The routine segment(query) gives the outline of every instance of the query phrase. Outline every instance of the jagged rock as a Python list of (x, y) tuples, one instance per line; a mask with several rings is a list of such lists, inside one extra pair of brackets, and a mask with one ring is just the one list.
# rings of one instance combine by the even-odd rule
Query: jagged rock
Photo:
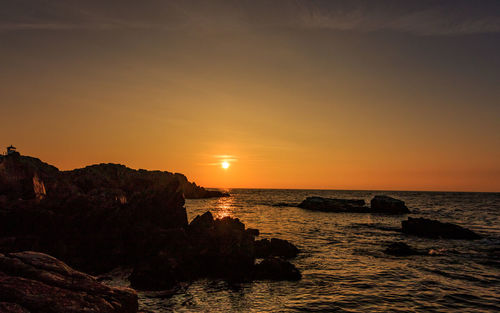
[(384, 253), (391, 255), (398, 256), (421, 255), (426, 254), (411, 247), (405, 243), (401, 242), (394, 242), (396, 243), (391, 243), (384, 251)]
[(294, 265), (289, 262), (278, 257), (270, 257), (265, 259), (261, 262), (255, 266), (254, 275), (255, 279), (268, 280), (300, 280), (301, 276), (300, 272)]
[(272, 240), (264, 239), (255, 241), (255, 253), (257, 258), (265, 258), (271, 256), (277, 256), (282, 257), (286, 259), (296, 257), (299, 252), (299, 249), (288, 241), (275, 238), (270, 239)]
[(260, 231), (258, 229), (248, 228), (246, 229), (247, 233), (248, 233), (253, 236), (256, 237), (260, 235)]
[(349, 199), (340, 199), (317, 197), (308, 197), (297, 206), (304, 209), (317, 211), (334, 212), (344, 212), (365, 213), (370, 212), (369, 208), (365, 206), (365, 200)]
[(482, 237), (470, 230), (454, 224), (450, 223), (443, 223), (439, 221), (425, 218), (414, 218), (408, 217), (408, 220), (402, 222), (402, 232), (406, 234), (414, 235), (422, 237), (435, 238), (458, 239), (466, 239), (468, 240), (479, 239)]
[(114, 288), (101, 284), (93, 277), (74, 270), (62, 262), (46, 254), (26, 251), (18, 253), (6, 254), (0, 254), (0, 312), (33, 312), (46, 313), (97, 312), (135, 313), (138, 309), (137, 295), (133, 290), (126, 288)]
[(207, 211), (207, 212), (201, 215), (197, 215), (189, 225), (189, 229), (191, 232), (195, 232), (199, 233), (201, 232), (205, 232), (213, 228), (215, 224), (213, 216), (210, 211)]
[(372, 212), (382, 213), (387, 214), (405, 214), (410, 213), (409, 209), (406, 207), (405, 202), (388, 196), (382, 195), (376, 195), (371, 201), (371, 208)]

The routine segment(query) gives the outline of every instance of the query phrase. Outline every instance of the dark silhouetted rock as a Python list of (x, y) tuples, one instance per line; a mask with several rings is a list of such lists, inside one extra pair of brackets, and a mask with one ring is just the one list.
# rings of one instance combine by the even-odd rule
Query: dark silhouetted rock
[(48, 255), (34, 252), (21, 252), (10, 254), (0, 254), (0, 312), (75, 313), (79, 312), (100, 313), (106, 312), (127, 313), (135, 313), (138, 309), (137, 295), (133, 290), (126, 288), (114, 288), (101, 284), (93, 277), (74, 270), (62, 262)]
[(265, 258), (271, 256), (276, 256), (286, 258), (291, 258), (296, 257), (299, 252), (299, 250), (296, 246), (285, 240), (274, 238), (270, 240), (266, 239), (258, 240), (255, 243), (255, 253), (257, 258)]
[(261, 262), (255, 266), (254, 276), (256, 279), (267, 280), (301, 280), (301, 275), (298, 269), (294, 265), (289, 262), (278, 257), (270, 257), (265, 259)]
[(382, 195), (376, 195), (371, 201), (371, 208), (372, 212), (382, 213), (387, 214), (405, 214), (410, 213), (409, 209), (406, 207), (405, 202), (388, 196)]
[(260, 232), (258, 229), (249, 228), (248, 227), (246, 231), (251, 235), (255, 237), (259, 236)]
[(394, 242), (396, 243), (391, 243), (384, 251), (384, 253), (391, 255), (398, 256), (421, 255), (426, 254), (411, 247), (405, 243), (401, 242)]
[[(9, 253), (27, 250), (38, 251), (52, 255), (76, 269), (95, 274), (107, 272), (118, 266), (134, 267), (130, 279), (133, 287), (154, 290), (169, 288), (180, 282), (205, 277), (223, 278), (230, 280), (251, 280), (255, 264), (255, 238), (259, 233), (257, 229), (246, 229), (244, 224), (237, 218), (214, 219), (210, 211), (197, 217), (188, 225), (184, 197), (198, 197), (213, 196), (212, 192), (188, 182), (184, 175), (158, 171), (134, 170), (118, 164), (100, 164), (63, 172), (37, 159), (16, 155), (0, 159), (0, 253)], [(284, 241), (272, 241), (273, 248), (279, 255), (288, 256), (295, 254), (291, 244)], [(0, 299), (6, 307), (11, 302)]]
[(371, 212), (369, 208), (365, 206), (365, 200), (349, 199), (340, 199), (317, 197), (308, 197), (297, 206), (304, 209), (316, 211), (335, 212), (345, 212), (364, 213)]
[(479, 239), (482, 237), (470, 230), (454, 224), (450, 223), (444, 223), (434, 220), (423, 218), (413, 218), (409, 217), (407, 221), (402, 221), (402, 233), (423, 237), (434, 238), (459, 239), (466, 239), (468, 240)]

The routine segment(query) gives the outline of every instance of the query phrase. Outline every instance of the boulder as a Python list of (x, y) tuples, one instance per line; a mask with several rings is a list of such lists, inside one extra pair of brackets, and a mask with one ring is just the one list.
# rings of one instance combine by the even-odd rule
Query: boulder
[(265, 239), (255, 241), (255, 254), (257, 258), (265, 258), (271, 256), (275, 256), (282, 257), (286, 259), (296, 257), (300, 250), (294, 245), (288, 241), (282, 239), (272, 238), (271, 240)]
[(301, 279), (301, 275), (299, 270), (291, 263), (278, 257), (270, 257), (263, 260), (258, 264), (255, 265), (254, 274), (254, 279), (265, 280), (290, 280), (292, 281)]
[(376, 195), (371, 201), (371, 208), (372, 212), (382, 213), (387, 214), (405, 214), (410, 213), (409, 209), (406, 206), (404, 201), (387, 196), (383, 195)]
[(46, 313), (97, 312), (136, 313), (138, 308), (137, 294), (132, 289), (124, 288), (109, 287), (100, 283), (93, 277), (73, 269), (62, 262), (46, 254), (26, 251), (12, 254), (0, 254), (0, 312), (33, 312)]
[(421, 255), (426, 254), (411, 247), (405, 243), (401, 242), (394, 242), (396, 243), (391, 243), (384, 251), (384, 253), (395, 256), (402, 256), (417, 255)]
[(337, 199), (333, 198), (313, 197), (308, 197), (297, 206), (304, 209), (316, 211), (333, 212), (342, 212), (365, 213), (370, 212), (369, 208), (365, 206), (365, 201), (357, 199)]
[(402, 222), (402, 232), (406, 234), (413, 235), (421, 237), (455, 239), (464, 239), (468, 240), (479, 239), (482, 237), (470, 230), (460, 226), (450, 223), (445, 223), (435, 220), (424, 218), (414, 218), (408, 217), (408, 220)]

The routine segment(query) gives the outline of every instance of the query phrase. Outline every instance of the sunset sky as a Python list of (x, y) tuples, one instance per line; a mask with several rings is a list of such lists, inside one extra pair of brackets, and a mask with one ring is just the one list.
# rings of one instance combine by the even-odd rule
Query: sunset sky
[[(425, 1), (255, 1), (147, 1), (0, 0), (0, 145), (16, 145), (21, 153), (37, 157), (62, 169), (71, 169), (101, 162), (121, 163), (133, 168), (157, 169), (183, 173), (200, 185), (211, 187), (500, 191), (500, 1)], [(221, 167), (223, 161), (230, 163), (227, 169)]]

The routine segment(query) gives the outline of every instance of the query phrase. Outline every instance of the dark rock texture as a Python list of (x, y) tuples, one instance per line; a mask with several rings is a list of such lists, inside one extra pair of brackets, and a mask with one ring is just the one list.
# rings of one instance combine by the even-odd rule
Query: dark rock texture
[(272, 256), (276, 256), (286, 258), (286, 259), (296, 257), (300, 250), (294, 245), (288, 241), (282, 239), (272, 238), (271, 240), (265, 239), (257, 240), (255, 243), (255, 252), (257, 258), (264, 258)]
[[(133, 287), (138, 289), (155, 290), (170, 289), (180, 282), (205, 277), (223, 278), (232, 281), (248, 281), (254, 279), (300, 279), (300, 274), (291, 263), (282, 260), (278, 261), (271, 258), (266, 262), (255, 265), (256, 258), (275, 256), (280, 256), (289, 258), (297, 255), (298, 249), (292, 244), (285, 240), (275, 239), (259, 241), (254, 241), (258, 231), (255, 229), (247, 229), (243, 223), (236, 218), (225, 217), (221, 219), (214, 219), (210, 211), (194, 218), (187, 228), (184, 240), (178, 240), (182, 246), (175, 249), (162, 249), (154, 256), (146, 258), (136, 265), (133, 272), (129, 278)], [(273, 270), (273, 266), (277, 268), (277, 274)]]
[(334, 212), (358, 212), (363, 213), (370, 212), (369, 208), (365, 206), (365, 200), (349, 199), (340, 199), (317, 197), (308, 197), (297, 206), (304, 209), (317, 211)]
[(405, 214), (410, 212), (403, 201), (386, 196), (375, 196), (371, 201), (371, 207), (367, 207), (365, 201), (361, 199), (341, 199), (317, 197), (308, 197), (298, 205), (298, 207), (310, 210), (317, 211), (341, 213), (368, 213), (391, 214)]
[[(188, 225), (186, 210), (184, 206), (184, 196), (201, 197), (216, 195), (188, 182), (184, 175), (157, 171), (133, 170), (121, 165), (111, 164), (102, 164), (65, 172), (33, 158), (11, 155), (0, 159), (0, 253), (11, 253), (28, 250), (46, 253), (54, 256), (76, 269), (95, 274), (107, 272), (118, 266), (134, 267), (130, 279), (133, 288), (155, 290), (173, 288), (177, 283), (204, 277), (213, 277), (239, 281), (253, 279), (256, 255), (255, 238), (260, 232), (256, 229), (246, 229), (244, 224), (237, 218), (214, 219), (210, 211), (197, 217)], [(272, 239), (270, 255), (289, 257), (296, 255), (297, 249), (288, 241)], [(265, 279), (265, 271), (258, 276)]]
[(407, 221), (402, 221), (402, 233), (423, 237), (434, 238), (459, 239), (466, 239), (468, 240), (479, 239), (482, 237), (470, 230), (454, 224), (450, 223), (444, 223), (434, 220), (423, 218), (413, 218), (409, 217)]
[(405, 202), (388, 196), (382, 195), (376, 195), (371, 201), (371, 208), (372, 212), (382, 213), (387, 214), (405, 214), (410, 213), (409, 209), (406, 207)]
[(157, 251), (166, 241), (162, 234), (165, 230), (183, 228), (187, 226), (187, 215), (184, 206), (184, 195), (195, 198), (213, 196), (223, 196), (189, 182), (184, 175), (158, 171), (133, 170), (122, 165), (112, 164), (100, 164), (70, 171), (62, 171), (35, 158), (14, 154), (0, 158), (0, 252), (9, 252), (32, 250), (44, 252), (63, 260), (77, 269), (95, 273), (107, 271), (118, 265), (133, 265), (141, 258)]
[(278, 257), (270, 257), (265, 259), (261, 262), (255, 266), (254, 276), (256, 279), (285, 280), (290, 280), (292, 281), (301, 279), (301, 273), (294, 265), (289, 262)]
[(133, 290), (126, 288), (111, 288), (100, 283), (93, 277), (74, 270), (59, 260), (45, 254), (33, 252), (21, 252), (10, 254), (0, 254), (0, 312), (31, 312), (48, 313), (97, 312), (102, 313), (106, 312), (127, 313), (135, 313), (138, 309), (137, 295)]
[(398, 256), (421, 255), (428, 254), (426, 253), (418, 250), (411, 247), (405, 243), (401, 242), (394, 242), (396, 243), (391, 243), (384, 251), (384, 253), (391, 255)]

